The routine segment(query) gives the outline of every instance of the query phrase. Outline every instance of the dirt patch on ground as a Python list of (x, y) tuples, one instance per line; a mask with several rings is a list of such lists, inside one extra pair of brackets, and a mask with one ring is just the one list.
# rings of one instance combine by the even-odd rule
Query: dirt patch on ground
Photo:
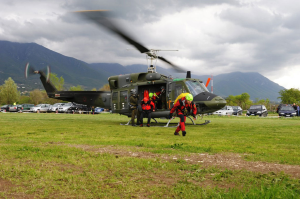
[(291, 176), (296, 178), (300, 178), (300, 166), (296, 165), (291, 165), (270, 163), (257, 161), (258, 162), (245, 161), (241, 155), (237, 154), (218, 154), (212, 155), (205, 153), (192, 153), (188, 156), (181, 156), (161, 154), (157, 154), (149, 152), (143, 152), (139, 151), (139, 147), (128, 147), (122, 148), (114, 146), (108, 146), (98, 147), (86, 145), (68, 145), (72, 147), (80, 148), (87, 151), (92, 151), (96, 153), (107, 153), (116, 155), (116, 157), (121, 157), (123, 156), (141, 158), (159, 158), (168, 161), (184, 160), (188, 163), (194, 164), (198, 164), (202, 165), (206, 167), (213, 166), (220, 168), (224, 168), (238, 170), (246, 170), (255, 172), (266, 173), (272, 172), (276, 173), (283, 172)]
[(10, 182), (10, 181), (0, 178), (0, 192), (5, 194), (6, 197), (11, 198), (20, 199), (18, 198), (27, 199), (32, 199), (35, 197), (33, 196), (21, 193), (13, 193), (12, 189), (19, 187), (15, 185)]
[(0, 192), (3, 192), (8, 191), (12, 186), (13, 188), (13, 185), (10, 181), (3, 179), (0, 178)]

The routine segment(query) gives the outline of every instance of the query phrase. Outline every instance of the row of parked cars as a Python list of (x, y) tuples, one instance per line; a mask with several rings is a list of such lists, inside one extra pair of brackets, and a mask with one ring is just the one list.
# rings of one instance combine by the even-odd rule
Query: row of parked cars
[[(284, 105), (285, 104), (280, 104), (278, 107), (277, 112), (279, 116), (290, 117), (299, 116), (297, 112), (292, 105), (288, 104)], [(267, 108), (263, 105), (253, 105), (247, 110), (246, 115), (249, 116), (257, 116), (266, 117), (268, 116), (268, 112)], [(242, 115), (242, 108), (238, 106), (226, 106), (222, 108), (222, 109), (215, 112), (212, 114), (223, 115)]]
[[(242, 115), (242, 111), (243, 111), (241, 107), (239, 106), (226, 106), (219, 110), (214, 112), (213, 114), (222, 115)], [(247, 111), (246, 115), (249, 116), (262, 116), (266, 117), (268, 114), (267, 108), (263, 105), (252, 105)]]
[[(1, 111), (6, 112), (35, 112), (33, 113), (42, 112), (55, 112), (64, 113), (83, 112), (87, 112), (91, 111), (91, 108), (90, 108), (86, 105), (74, 103), (73, 102), (69, 102), (67, 103), (57, 103), (52, 105), (50, 104), (39, 104), (35, 106), (33, 105), (35, 104), (31, 104), (11, 105), (4, 105), (1, 107)], [(104, 112), (104, 109), (98, 107), (92, 110), (96, 113)]]

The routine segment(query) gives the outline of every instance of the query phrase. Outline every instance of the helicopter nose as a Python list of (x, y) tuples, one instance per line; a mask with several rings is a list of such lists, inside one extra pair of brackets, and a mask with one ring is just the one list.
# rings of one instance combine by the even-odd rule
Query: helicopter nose
[(195, 96), (194, 97), (193, 101), (196, 103), (199, 109), (198, 111), (199, 113), (202, 112), (202, 113), (209, 112), (213, 112), (219, 110), (225, 106), (226, 104), (226, 100), (223, 98), (212, 93), (208, 92), (203, 92)]
[(221, 109), (226, 105), (226, 100), (223, 98), (219, 96), (217, 96), (213, 98), (210, 102), (210, 103), (207, 104), (209, 108), (210, 107), (212, 109), (220, 110)]

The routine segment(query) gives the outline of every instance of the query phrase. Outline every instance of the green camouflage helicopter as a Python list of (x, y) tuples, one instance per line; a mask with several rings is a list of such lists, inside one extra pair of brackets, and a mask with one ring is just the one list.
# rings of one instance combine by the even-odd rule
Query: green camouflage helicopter
[[(40, 78), (47, 93), (48, 97), (68, 101), (84, 104), (88, 106), (97, 106), (109, 109), (114, 113), (117, 113), (131, 117), (131, 112), (129, 104), (130, 90), (136, 89), (138, 96), (145, 96), (149, 93), (153, 93), (161, 91), (161, 87), (165, 87), (166, 97), (164, 102), (160, 101), (160, 105), (155, 112), (152, 112), (151, 117), (157, 122), (155, 118), (168, 118), (171, 109), (177, 97), (182, 93), (191, 93), (193, 96), (194, 100), (193, 100), (197, 108), (197, 114), (211, 113), (221, 109), (226, 105), (226, 100), (221, 97), (209, 92), (204, 84), (201, 80), (191, 78), (191, 74), (189, 70), (187, 73), (186, 78), (180, 78), (174, 79), (165, 75), (156, 72), (156, 66), (152, 64), (155, 61), (160, 60), (170, 65), (178, 72), (183, 72), (184, 70), (164, 58), (157, 55), (160, 50), (154, 49), (148, 49), (128, 35), (113, 23), (108, 17), (106, 11), (79, 11), (81, 12), (76, 12), (85, 18), (94, 22), (97, 24), (106, 28), (119, 36), (127, 42), (132, 45), (142, 53), (145, 53), (150, 61), (147, 72), (141, 73), (135, 73), (122, 75), (112, 76), (107, 79), (110, 87), (110, 91), (58, 91), (55, 87), (49, 80), (50, 69), (48, 66), (46, 72), (42, 71), (36, 71), (28, 63), (25, 68), (25, 74), (26, 78), (30, 74), (40, 74)], [(139, 97), (139, 101), (141, 101), (143, 97)], [(205, 121), (204, 125), (211, 121)], [(163, 108), (161, 105), (162, 104), (166, 105)], [(189, 117), (191, 121), (195, 124), (193, 120)], [(170, 119), (168, 123), (166, 126), (169, 126)]]

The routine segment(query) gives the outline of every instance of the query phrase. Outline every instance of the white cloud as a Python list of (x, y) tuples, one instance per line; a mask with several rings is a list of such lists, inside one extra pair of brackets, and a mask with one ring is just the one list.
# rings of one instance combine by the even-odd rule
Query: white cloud
[[(300, 82), (296, 81), (299, 71), (300, 60), (298, 59), (300, 51), (300, 42), (299, 38), (300, 26), (298, 22), (300, 10), (300, 2), (295, 0), (282, 1), (278, 0), (248, 0), (214, 1), (170, 0), (162, 1), (158, 0), (146, 1), (130, 0), (126, 1), (114, 0), (109, 1), (101, 0), (84, 1), (78, 0), (55, 0), (49, 1), (31, 0), (27, 1), (7, 0), (2, 0), (0, 4), (0, 39), (16, 42), (35, 42), (62, 54), (92, 63), (98, 62), (119, 63), (124, 65), (133, 64), (146, 64), (145, 56), (136, 51), (127, 51), (126, 48), (132, 48), (127, 43), (93, 24), (80, 20), (69, 12), (79, 10), (106, 9), (115, 11), (115, 19), (122, 24), (131, 35), (148, 48), (171, 49), (178, 49), (178, 52), (159, 52), (161, 56), (180, 66), (186, 67), (194, 73), (215, 75), (226, 72), (258, 72), (287, 88), (293, 87), (300, 88)], [(158, 65), (167, 66), (159, 61)]]

